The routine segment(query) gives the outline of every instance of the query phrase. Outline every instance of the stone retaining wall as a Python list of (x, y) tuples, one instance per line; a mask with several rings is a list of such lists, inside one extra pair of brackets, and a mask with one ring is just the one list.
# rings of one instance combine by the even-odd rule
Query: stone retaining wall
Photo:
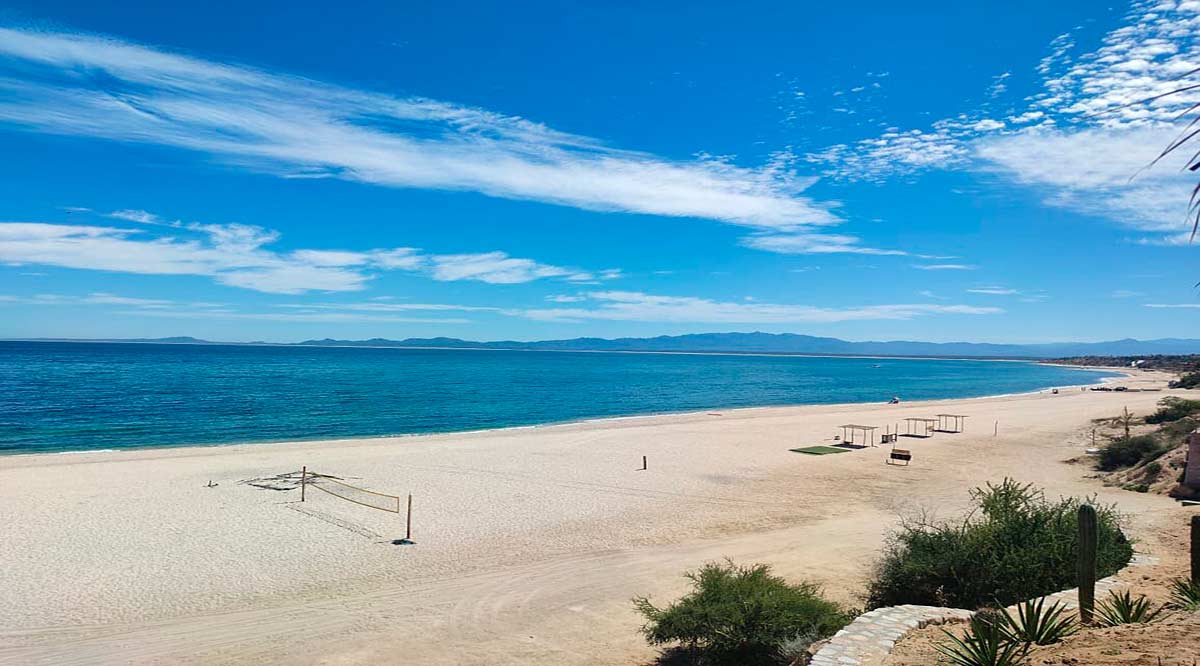
[[(863, 614), (841, 630), (816, 652), (809, 662), (810, 666), (878, 666), (891, 651), (897, 641), (910, 631), (934, 624), (940, 624), (948, 621), (969, 619), (974, 613), (969, 610), (917, 605), (902, 605), (876, 609)], [(1073, 588), (1045, 596), (1047, 603), (1059, 602), (1071, 608), (1077, 607), (1077, 589)], [(1108, 592), (1125, 586), (1114, 575), (1096, 582), (1096, 600), (1105, 598)], [(1156, 558), (1136, 554), (1128, 566), (1152, 565), (1157, 562)]]

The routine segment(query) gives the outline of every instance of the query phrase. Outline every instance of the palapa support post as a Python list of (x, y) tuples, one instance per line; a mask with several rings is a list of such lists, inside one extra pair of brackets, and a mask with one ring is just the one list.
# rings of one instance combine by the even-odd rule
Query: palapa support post
[(302, 469), (302, 477), (300, 486), (301, 492), (301, 502), (305, 502), (306, 483), (307, 473), (307, 468), (305, 465)]
[(1086, 626), (1092, 623), (1095, 600), (1095, 595), (1097, 552), (1097, 514), (1092, 506), (1085, 504), (1079, 507), (1078, 514), (1079, 537), (1078, 542), (1078, 597), (1080, 622)]

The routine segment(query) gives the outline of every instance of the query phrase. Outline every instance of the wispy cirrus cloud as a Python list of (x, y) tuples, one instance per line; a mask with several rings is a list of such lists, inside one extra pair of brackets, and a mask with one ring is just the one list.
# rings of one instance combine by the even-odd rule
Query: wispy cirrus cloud
[(0, 295), (0, 305), (75, 306), (106, 306), (116, 314), (145, 317), (200, 320), (252, 320), (303, 323), (332, 323), (347, 322), (450, 324), (468, 324), (472, 314), (529, 319), (546, 322), (580, 322), (594, 320), (712, 324), (761, 324), (828, 323), (870, 320), (905, 320), (934, 315), (987, 315), (1004, 313), (1002, 308), (961, 305), (919, 304), (888, 304), (838, 308), (760, 302), (749, 297), (735, 303), (697, 297), (666, 296), (626, 291), (592, 291), (577, 294), (546, 297), (547, 301), (564, 306), (525, 308), (436, 303), (401, 303), (377, 299), (349, 302), (283, 303), (265, 311), (249, 311), (227, 304), (141, 298), (98, 292), (81, 296), (46, 294), (31, 296)]
[(105, 292), (94, 292), (84, 295), (42, 294), (27, 296), (4, 295), (0, 297), (0, 302), (33, 305), (59, 306), (88, 305), (120, 306), (147, 309), (191, 308), (209, 311), (225, 307), (225, 304), (206, 302), (184, 302), (167, 299), (132, 297)]
[(851, 254), (904, 256), (910, 254), (906, 250), (882, 249), (863, 246), (860, 238), (850, 235), (815, 233), (797, 233), (795, 234), (757, 234), (748, 236), (742, 239), (741, 244), (747, 247), (782, 254)]
[(916, 269), (930, 271), (963, 271), (976, 270), (976, 266), (964, 264), (914, 264), (912, 267)]
[(607, 270), (598, 274), (590, 272), (539, 263), (534, 260), (510, 257), (504, 251), (472, 254), (435, 255), (430, 258), (432, 278), (442, 281), (476, 280), (494, 284), (508, 284), (523, 283), (546, 278), (559, 278), (572, 282), (594, 282), (600, 279), (615, 279), (621, 276), (620, 270)]
[(982, 287), (971, 288), (966, 290), (969, 293), (989, 295), (1016, 295), (1020, 293), (1018, 290), (999, 286), (984, 286)]
[(826, 205), (802, 194), (813, 182), (775, 164), (751, 169), (716, 159), (673, 160), (639, 152), (611, 148), (594, 139), (557, 131), (525, 119), (419, 97), (398, 97), (172, 53), (129, 42), (80, 34), (0, 27), (0, 122), (32, 131), (171, 146), (201, 152), (224, 161), (285, 176), (339, 178), (390, 187), (475, 191), (494, 197), (537, 201), (592, 210), (703, 218), (760, 229), (793, 230), (841, 222)]
[[(159, 222), (158, 216), (143, 210), (129, 209), (124, 209), (108, 213), (107, 217), (146, 224), (155, 224)], [(91, 209), (81, 209), (73, 212), (87, 212)]]
[(51, 306), (107, 306), (108, 310), (118, 315), (144, 317), (201, 320), (250, 320), (301, 323), (391, 323), (464, 324), (471, 323), (470, 319), (462, 317), (416, 317), (411, 313), (456, 311), (461, 312), (498, 312), (498, 308), (442, 304), (394, 304), (390, 306), (368, 303), (328, 304), (283, 304), (278, 311), (243, 311), (223, 303), (197, 302), (133, 297), (103, 292), (95, 292), (86, 295), (40, 294), (29, 296), (0, 295), (0, 305)]
[[(297, 294), (312, 291), (359, 291), (380, 271), (402, 271), (422, 274), (439, 281), (473, 280), (497, 284), (510, 284), (550, 278), (578, 282), (621, 277), (618, 269), (593, 272), (550, 265), (497, 252), (432, 256), (410, 247), (372, 249), (361, 251), (299, 249), (285, 252), (269, 248), (281, 238), (277, 232), (250, 225), (161, 223), (171, 230), (159, 235), (146, 229), (20, 222), (0, 222), (0, 262), (55, 266), (76, 269), (156, 275), (190, 275), (210, 277), (222, 284), (268, 293)], [(142, 222), (160, 224), (158, 218), (147, 213)]]
[[(983, 171), (1041, 192), (1046, 204), (1104, 218), (1151, 235), (1141, 242), (1168, 245), (1179, 244), (1190, 187), (1195, 181), (1178, 171), (1183, 154), (1150, 169), (1146, 168), (1179, 131), (1176, 120), (1198, 97), (1195, 91), (1146, 101), (1195, 81), (1178, 79), (1200, 67), (1200, 4), (1192, 0), (1138, 0), (1133, 2), (1122, 26), (1109, 32), (1093, 50), (1078, 54), (1079, 41), (1073, 32), (1056, 37), (1035, 72), (1042, 78), (1042, 91), (1010, 106), (1004, 114), (989, 110), (1000, 105), (992, 102), (979, 109), (938, 120), (923, 128), (889, 128), (881, 134), (807, 155), (804, 161), (823, 166), (825, 174), (838, 179), (880, 181), (933, 169)], [(1006, 74), (989, 88), (989, 98), (1003, 97), (1012, 80)]]
[(914, 304), (893, 304), (838, 308), (756, 302), (726, 302), (697, 297), (666, 296), (624, 291), (594, 291), (582, 295), (591, 307), (538, 308), (519, 311), (522, 316), (541, 321), (580, 321), (597, 320), (720, 324), (747, 324), (828, 323), (865, 320), (906, 320), (928, 315), (951, 314), (982, 315), (1003, 313), (1001, 308), (960, 305)]

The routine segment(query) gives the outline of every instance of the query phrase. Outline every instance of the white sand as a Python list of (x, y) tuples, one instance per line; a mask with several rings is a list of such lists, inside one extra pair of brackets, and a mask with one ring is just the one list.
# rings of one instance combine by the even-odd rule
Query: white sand
[[(647, 662), (655, 655), (641, 641), (629, 599), (642, 593), (664, 601), (684, 590), (681, 571), (724, 556), (770, 563), (788, 577), (807, 577), (827, 585), (830, 595), (852, 602), (887, 531), (902, 514), (925, 508), (949, 515), (963, 507), (970, 487), (1009, 475), (1066, 495), (1097, 492), (1134, 514), (1162, 506), (1163, 498), (1099, 488), (1085, 467), (1061, 462), (1083, 453), (1090, 420), (1129, 410), (1145, 415), (1161, 397), (1182, 392), (1100, 393), (1071, 389), (1060, 393), (924, 403), (765, 408), (437, 436), (10, 457), (0, 458), (0, 563), (0, 663), (215, 663), (622, 664)], [(887, 424), (942, 412), (969, 413), (966, 433), (900, 441), (916, 455), (910, 469), (884, 466), (887, 447), (816, 457), (790, 453), (787, 448), (829, 442), (841, 423)], [(297, 493), (257, 489), (237, 481), (298, 470), (302, 465), (379, 491), (414, 495), (414, 547), (389, 544), (403, 535), (403, 517), (360, 507), (310, 489), (302, 506)], [(1133, 387), (1164, 385), (1165, 375), (1141, 373), (1120, 383)], [(637, 471), (643, 454), (649, 457), (649, 471)]]

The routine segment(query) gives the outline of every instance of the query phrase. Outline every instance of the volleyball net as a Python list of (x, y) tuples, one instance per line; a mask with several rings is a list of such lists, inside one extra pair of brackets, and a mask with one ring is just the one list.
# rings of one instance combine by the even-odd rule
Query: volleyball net
[(302, 487), (311, 487), (344, 500), (367, 507), (398, 514), (401, 513), (401, 497), (366, 489), (349, 484), (336, 477), (305, 470), (301, 481)]

